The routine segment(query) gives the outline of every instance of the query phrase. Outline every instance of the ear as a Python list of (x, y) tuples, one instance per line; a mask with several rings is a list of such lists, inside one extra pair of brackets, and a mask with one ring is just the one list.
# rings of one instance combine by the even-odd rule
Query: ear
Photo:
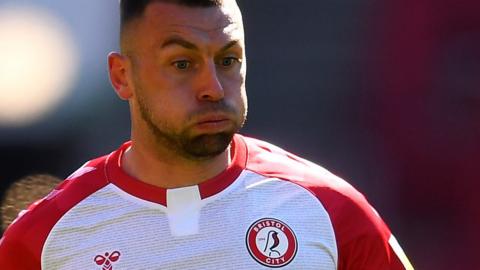
[(116, 52), (111, 52), (108, 56), (108, 61), (109, 75), (111, 83), (117, 94), (121, 99), (126, 100), (130, 99), (133, 94), (133, 89), (131, 84), (131, 80), (129, 78), (129, 72), (130, 64), (128, 58)]

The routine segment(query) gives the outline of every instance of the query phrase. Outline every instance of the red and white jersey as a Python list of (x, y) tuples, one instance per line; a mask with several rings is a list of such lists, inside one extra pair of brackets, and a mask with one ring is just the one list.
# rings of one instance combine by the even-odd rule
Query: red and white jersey
[(6, 231), (0, 243), (0, 265), (2, 270), (69, 269), (129, 270), (136, 269), (267, 269), (271, 268), (339, 270), (350, 269), (367, 269), (396, 270), (413, 269), (389, 229), (362, 195), (347, 183), (319, 166), (262, 141), (235, 135), (231, 149), (233, 162), (223, 173), (196, 186), (172, 189), (164, 189), (147, 184), (131, 177), (122, 170), (122, 155), (131, 143), (127, 143), (111, 154), (88, 162), (68, 178), (48, 196), (30, 207)]

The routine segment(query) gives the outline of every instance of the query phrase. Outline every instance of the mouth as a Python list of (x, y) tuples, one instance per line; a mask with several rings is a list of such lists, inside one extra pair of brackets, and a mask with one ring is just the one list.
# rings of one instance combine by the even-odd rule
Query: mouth
[(229, 117), (225, 114), (211, 114), (209, 115), (205, 115), (199, 118), (194, 124), (195, 128), (201, 131), (209, 133), (225, 131), (231, 128), (233, 122), (230, 117)]
[(197, 123), (197, 124), (214, 123), (226, 121), (230, 120), (228, 119), (230, 118), (223, 116), (210, 116), (212, 117), (207, 117), (200, 119)]

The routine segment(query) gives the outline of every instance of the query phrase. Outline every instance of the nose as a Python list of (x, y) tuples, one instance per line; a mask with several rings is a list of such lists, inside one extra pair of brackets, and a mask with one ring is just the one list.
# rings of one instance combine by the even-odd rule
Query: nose
[(224, 90), (222, 84), (219, 79), (218, 76), (215, 63), (210, 63), (207, 65), (205, 65), (198, 79), (199, 81), (199, 86), (198, 90), (197, 95), (198, 100), (205, 101), (211, 101), (213, 102), (221, 100), (224, 98)]

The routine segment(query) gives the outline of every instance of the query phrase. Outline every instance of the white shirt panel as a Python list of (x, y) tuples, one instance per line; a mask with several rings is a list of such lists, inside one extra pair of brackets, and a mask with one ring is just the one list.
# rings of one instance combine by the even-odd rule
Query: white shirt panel
[(185, 236), (198, 233), (201, 203), (201, 198), (198, 186), (194, 186), (172, 189), (167, 190), (167, 212), (171, 233), (175, 236)]
[[(199, 201), (198, 187), (166, 191), (168, 204), (173, 204), (171, 209), (132, 196), (111, 184), (94, 193), (76, 205), (59, 220), (52, 230), (43, 249), (42, 260), (42, 269), (103, 269), (94, 260), (98, 255), (108, 258), (107, 254), (120, 253), (118, 260), (112, 263), (112, 270), (163, 269), (269, 269), (253, 259), (247, 248), (246, 241), (247, 231), (254, 222), (263, 218), (272, 218), (282, 221), (292, 229), (298, 241), (298, 249), (293, 261), (280, 269), (315, 269), (332, 270), (337, 268), (337, 251), (333, 229), (328, 213), (318, 199), (307, 190), (290, 182), (273, 178), (269, 179), (250, 171), (244, 171), (236, 181), (226, 189), (215, 195)], [(187, 233), (183, 234), (171, 229), (177, 225), (173, 223), (179, 222), (186, 225), (179, 230)], [(190, 197), (190, 210), (184, 212), (182, 205), (187, 205)], [(182, 213), (181, 219), (171, 213)]]

